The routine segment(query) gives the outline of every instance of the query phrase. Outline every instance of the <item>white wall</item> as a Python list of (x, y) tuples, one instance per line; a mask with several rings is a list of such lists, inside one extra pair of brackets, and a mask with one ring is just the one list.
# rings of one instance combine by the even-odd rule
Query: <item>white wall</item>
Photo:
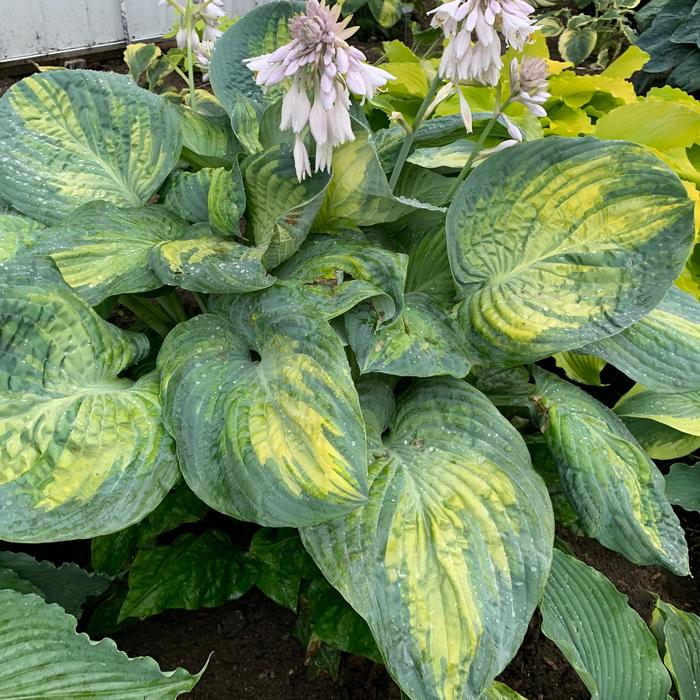
[[(171, 8), (159, 5), (158, 0), (0, 0), (0, 63), (28, 59), (65, 52), (104, 48), (135, 41), (160, 37), (170, 29), (174, 20), (174, 12)], [(265, 0), (223, 0), (228, 16), (240, 15), (258, 5)]]

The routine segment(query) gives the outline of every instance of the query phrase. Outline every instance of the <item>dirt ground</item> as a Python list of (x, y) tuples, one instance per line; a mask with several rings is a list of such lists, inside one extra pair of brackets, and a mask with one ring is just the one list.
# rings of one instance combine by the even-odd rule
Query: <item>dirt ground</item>
[[(261, 700), (399, 700), (400, 693), (383, 668), (365, 659), (349, 656), (344, 658), (337, 681), (325, 676), (311, 680), (307, 677), (304, 649), (294, 636), (295, 614), (272, 603), (255, 590), (240, 599), (219, 608), (193, 612), (169, 611), (126, 628), (113, 636), (120, 648), (130, 655), (152, 655), (166, 669), (182, 666), (193, 672), (202, 668), (211, 652), (209, 667), (190, 697), (201, 700), (220, 700), (250, 698)], [(603, 572), (630, 599), (630, 603), (648, 622), (654, 603), (654, 592), (682, 609), (698, 611), (700, 588), (697, 578), (679, 578), (657, 567), (637, 567), (592, 540), (561, 531), (560, 535), (582, 560)], [(591, 697), (575, 672), (554, 645), (540, 633), (538, 614), (532, 622), (520, 651), (501, 676), (501, 680), (531, 700), (587, 700)], [(684, 518), (695, 575), (699, 575), (700, 519)]]

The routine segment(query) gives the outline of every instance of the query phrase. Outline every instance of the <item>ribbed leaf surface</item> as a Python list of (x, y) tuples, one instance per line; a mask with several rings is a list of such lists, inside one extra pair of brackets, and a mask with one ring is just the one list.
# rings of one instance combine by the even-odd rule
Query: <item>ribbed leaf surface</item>
[(627, 603), (627, 598), (616, 590), (612, 583), (599, 572), (573, 557), (554, 549), (552, 567), (540, 607), (542, 614), (542, 632), (555, 643), (576, 670), (591, 694), (593, 700), (667, 700), (670, 689), (670, 679), (658, 655), (654, 639), (642, 619)]
[(656, 607), (652, 615), (651, 627), (664, 651), (664, 662), (674, 680), (680, 700), (697, 700), (700, 696), (700, 617), (692, 613), (685, 612), (657, 598)]
[(24, 268), (17, 264), (0, 279), (0, 436), (0, 503), (0, 538), (10, 541), (43, 542), (90, 537), (118, 530), (136, 522), (155, 508), (176, 481), (178, 470), (172, 443), (161, 422), (157, 375), (149, 374), (134, 382), (117, 377), (126, 366), (142, 358), (149, 350), (146, 337), (122, 331), (103, 320), (62, 281), (56, 271), (45, 263)]
[(660, 564), (680, 575), (688, 575), (688, 552), (683, 530), (666, 497), (663, 476), (615, 414), (580, 389), (536, 367), (535, 372), (537, 394), (534, 398), (548, 446), (556, 461), (563, 486), (585, 531), (604, 545), (621, 553), (631, 561), (640, 564)]
[(673, 286), (658, 306), (641, 319), (620, 333), (587, 346), (583, 350), (607, 360), (634, 380), (653, 390), (661, 392), (686, 392), (700, 390), (700, 302), (690, 295)]
[(615, 412), (620, 416), (652, 420), (689, 435), (700, 436), (700, 391), (684, 393), (658, 393), (637, 385), (621, 399), (615, 407)]
[(128, 77), (112, 73), (77, 70), (39, 72), (14, 85), (0, 100), (0, 194), (19, 210), (42, 222), (54, 223), (85, 202), (100, 200), (124, 206), (143, 206), (177, 163), (182, 143), (179, 121), (161, 97), (140, 88)]
[[(391, 674), (412, 700), (476, 700), (517, 651), (548, 574), (553, 533), (553, 517), (545, 486), (531, 466), (527, 449), (520, 436), (485, 397), (464, 381), (448, 378), (420, 382), (399, 400), (397, 412), (383, 446), (372, 444), (375, 460), (370, 469), (369, 503), (342, 517), (302, 531), (303, 542), (326, 577), (368, 623)], [(383, 402), (372, 399), (368, 406), (367, 425), (382, 425)]]
[(540, 359), (553, 353), (575, 349), (625, 329), (657, 306), (683, 267), (693, 239), (693, 207), (680, 180), (663, 163), (637, 145), (586, 138), (565, 139), (553, 137), (520, 145), (495, 154), (477, 169), (456, 195), (447, 216), (448, 251), (453, 275), (463, 298), (459, 317), (483, 364), (512, 365)]
[(141, 697), (150, 700), (169, 700), (191, 690), (196, 685), (200, 674), (192, 675), (182, 668), (163, 673), (151, 657), (128, 658), (109, 638), (94, 643), (84, 634), (76, 634), (76, 620), (55, 604), (48, 605), (37, 595), (26, 595), (10, 590), (0, 590), (0, 696), (5, 700), (25, 700), (31, 698), (84, 698), (88, 700), (134, 700)]
[[(265, 292), (237, 297), (230, 305), (228, 319), (214, 314), (201, 315), (177, 326), (164, 342), (158, 359), (166, 425), (176, 438), (181, 467), (190, 488), (211, 507), (235, 517), (274, 526), (299, 526), (320, 522), (352, 510), (366, 500), (366, 444), (359, 404), (341, 342), (328, 323), (300, 305), (290, 314), (287, 290), (274, 288)], [(261, 359), (252, 359), (251, 350)]]

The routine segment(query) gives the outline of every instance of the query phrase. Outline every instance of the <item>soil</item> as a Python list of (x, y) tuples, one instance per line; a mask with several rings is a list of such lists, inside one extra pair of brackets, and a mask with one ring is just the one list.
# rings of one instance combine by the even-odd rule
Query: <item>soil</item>
[[(401, 695), (384, 668), (360, 657), (345, 655), (337, 680), (326, 676), (309, 678), (305, 651), (294, 635), (295, 614), (273, 603), (256, 590), (220, 608), (192, 612), (173, 610), (134, 624), (113, 635), (120, 648), (130, 655), (151, 655), (166, 669), (182, 666), (193, 672), (200, 670), (212, 654), (206, 673), (189, 697), (204, 700), (255, 698), (259, 700), (399, 700)], [(604, 573), (629, 599), (631, 605), (648, 623), (654, 603), (654, 594), (682, 609), (698, 611), (700, 588), (697, 578), (679, 578), (658, 567), (637, 567), (588, 538), (575, 536), (563, 530), (557, 533), (580, 559)], [(519, 652), (499, 678), (530, 700), (588, 700), (590, 694), (554, 644), (541, 634), (539, 613), (532, 622)], [(700, 518), (688, 518), (680, 511), (688, 537), (695, 576), (700, 575), (700, 564), (697, 556), (700, 545)]]

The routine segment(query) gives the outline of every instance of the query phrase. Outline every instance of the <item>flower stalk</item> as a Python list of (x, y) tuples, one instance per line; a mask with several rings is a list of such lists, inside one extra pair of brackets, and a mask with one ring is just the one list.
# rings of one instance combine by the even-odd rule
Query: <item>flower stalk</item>
[(423, 120), (427, 110), (431, 104), (438, 90), (441, 80), (440, 76), (436, 73), (432, 81), (414, 120), (411, 132), (406, 134), (389, 182), (389, 186), (392, 192), (395, 188), (405, 163), (411, 151), (415, 138), (416, 132)]

